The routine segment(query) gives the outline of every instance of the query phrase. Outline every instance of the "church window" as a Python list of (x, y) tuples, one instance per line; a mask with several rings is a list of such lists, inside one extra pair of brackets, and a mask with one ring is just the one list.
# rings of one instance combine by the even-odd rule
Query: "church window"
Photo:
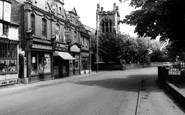
[(106, 32), (112, 32), (112, 28), (113, 24), (112, 26), (112, 21), (113, 20), (109, 19), (106, 18), (102, 20), (101, 24), (101, 28), (103, 33)]

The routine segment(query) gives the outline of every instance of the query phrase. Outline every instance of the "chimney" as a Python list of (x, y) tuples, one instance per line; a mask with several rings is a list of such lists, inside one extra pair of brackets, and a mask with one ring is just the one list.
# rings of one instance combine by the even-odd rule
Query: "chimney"
[(101, 11), (103, 11), (103, 7), (101, 7)]
[(100, 11), (100, 4), (97, 4), (97, 11)]
[(114, 3), (113, 6), (113, 11), (116, 11), (116, 3)]
[(118, 11), (119, 10), (119, 6), (116, 6), (116, 10)]

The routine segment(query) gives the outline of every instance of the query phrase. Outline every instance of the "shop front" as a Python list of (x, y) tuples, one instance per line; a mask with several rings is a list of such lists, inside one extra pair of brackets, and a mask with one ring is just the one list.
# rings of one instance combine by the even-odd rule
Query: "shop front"
[(18, 41), (12, 40), (5, 38), (0, 38), (0, 86), (3, 85), (13, 84), (18, 82), (18, 57), (17, 53), (18, 49)]
[(12, 15), (11, 14), (12, 9), (11, 4), (11, 2), (6, 0), (0, 0), (0, 86), (5, 85), (11, 84), (18, 83), (18, 63), (18, 54), (19, 42), (18, 31), (19, 25), (16, 23), (15, 22), (13, 23), (11, 19)]
[(71, 53), (74, 58), (75, 56), (75, 60), (72, 61), (71, 64), (72, 62), (71, 73), (73, 75), (79, 75), (80, 73), (80, 62), (81, 56), (80, 58), (80, 53), (81, 49), (80, 51), (80, 45), (77, 43), (73, 44), (70, 48), (70, 53)]
[(71, 54), (67, 52), (68, 50), (68, 45), (60, 43), (56, 43), (55, 51), (53, 57), (54, 55), (54, 78), (61, 78), (69, 76), (71, 76), (71, 69), (73, 66), (72, 61), (76, 59), (72, 56), (71, 55)]
[(45, 80), (50, 79), (52, 79), (52, 61), (53, 55), (52, 50), (52, 46), (48, 44), (45, 44), (33, 43), (31, 51), (31, 55), (30, 55), (31, 57), (27, 59), (31, 59), (31, 64), (30, 66), (28, 62), (28, 67), (30, 67), (30, 81), (32, 82)]
[(91, 72), (90, 69), (91, 71), (90, 66), (90, 57), (89, 52), (82, 52), (81, 55), (81, 66), (82, 64), (81, 70), (81, 74), (87, 74)]

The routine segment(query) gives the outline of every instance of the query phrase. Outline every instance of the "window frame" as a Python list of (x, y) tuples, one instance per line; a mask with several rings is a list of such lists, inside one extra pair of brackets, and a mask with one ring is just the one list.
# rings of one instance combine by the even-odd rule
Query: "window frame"
[(35, 21), (36, 23), (35, 19), (35, 15), (33, 14), (31, 14), (31, 26), (33, 34), (35, 34)]
[(45, 37), (47, 37), (47, 20), (44, 18), (42, 18), (42, 35)]

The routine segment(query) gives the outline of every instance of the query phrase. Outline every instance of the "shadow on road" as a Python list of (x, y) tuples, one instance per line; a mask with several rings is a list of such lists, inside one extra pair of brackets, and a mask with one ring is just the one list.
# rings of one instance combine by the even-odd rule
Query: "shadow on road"
[[(132, 91), (137, 92), (140, 85), (140, 83), (142, 80), (151, 79), (155, 79), (158, 77), (155, 75), (148, 75), (144, 74), (146, 75), (129, 75), (129, 76), (125, 78), (117, 77), (119, 78), (114, 77), (116, 78), (109, 78), (94, 80), (86, 80), (74, 82), (74, 83), (82, 85), (92, 86), (96, 86), (100, 87), (114, 90), (127, 91)], [(155, 91), (155, 88), (151, 90), (154, 92), (156, 91), (157, 92), (161, 90), (157, 89)], [(155, 82), (155, 81), (156, 80), (152, 81)]]

